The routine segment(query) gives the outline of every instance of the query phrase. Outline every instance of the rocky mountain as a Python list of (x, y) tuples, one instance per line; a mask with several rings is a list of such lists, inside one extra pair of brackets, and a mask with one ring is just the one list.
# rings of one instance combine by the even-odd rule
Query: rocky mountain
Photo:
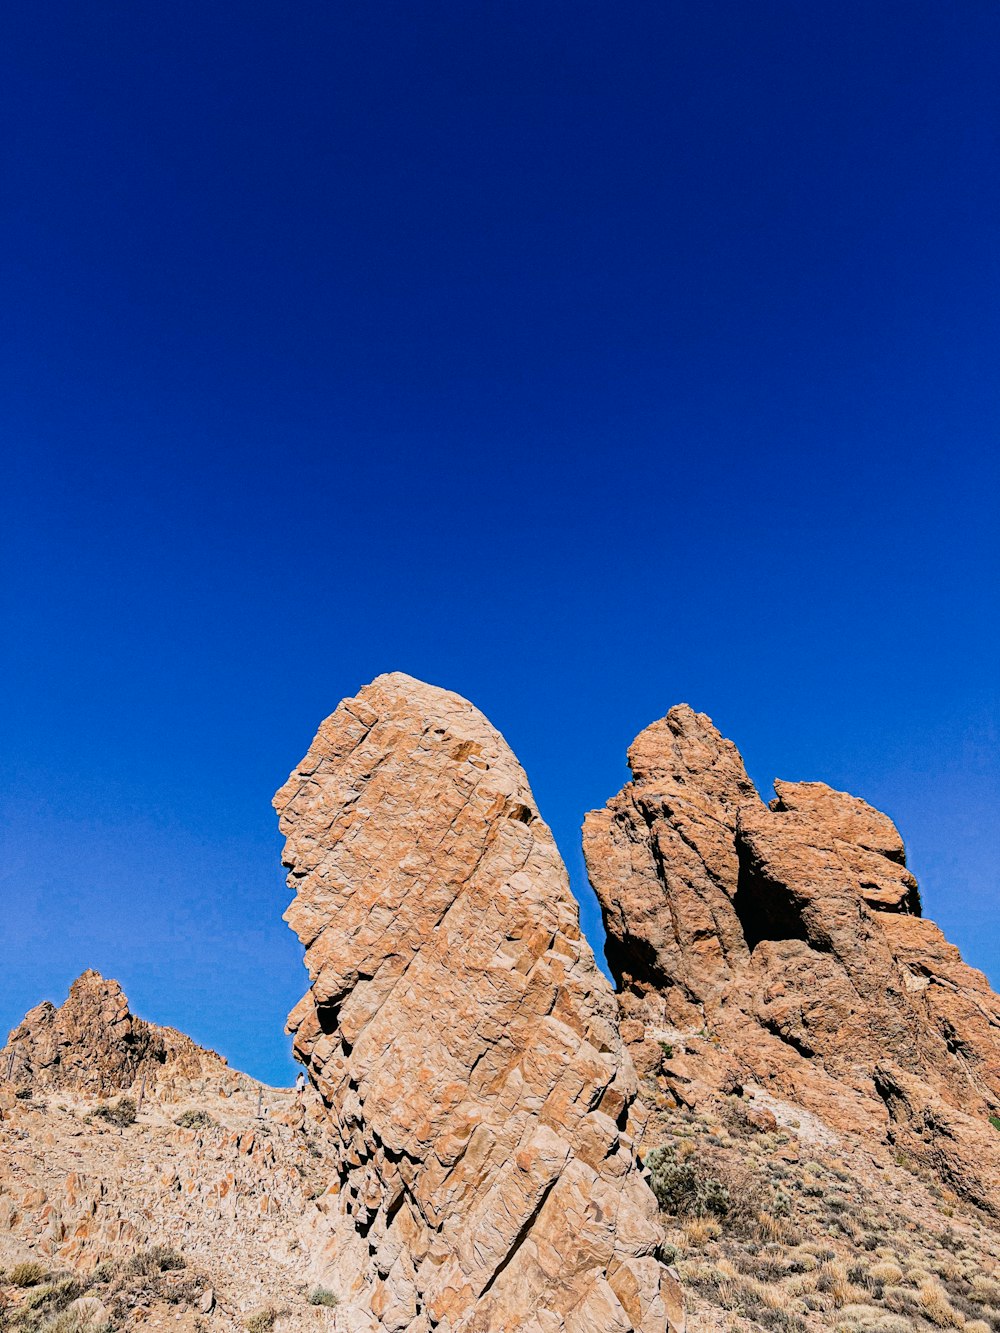
[(584, 854), (609, 935), (608, 958), (621, 990), (624, 1035), (641, 1069), (662, 1063), (662, 1042), (679, 1052), (706, 1031), (713, 1040), (704, 1050), (676, 1053), (662, 1068), (678, 1099), (692, 1105), (704, 1092), (751, 1080), (879, 1148), (904, 1149), (960, 1194), (988, 1211), (1000, 1214), (1000, 1136), (989, 1121), (1000, 1109), (1000, 1000), (922, 913), (916, 880), (906, 868), (904, 845), (892, 821), (858, 799), (816, 782), (775, 782), (776, 797), (766, 806), (753, 788), (737, 751), (705, 717), (682, 705), (643, 732), (628, 751), (633, 780), (602, 810), (586, 816)]
[(285, 917), (303, 943), (309, 988), (288, 1022), (311, 1084), (303, 1097), (256, 1083), (179, 1034), (135, 1018), (116, 984), (87, 972), (62, 1006), (32, 1009), (0, 1055), (0, 1326), (17, 1333), (152, 1329), (334, 1330), (338, 1333), (699, 1333), (716, 1330), (1000, 1333), (1000, 1000), (926, 917), (895, 825), (862, 801), (814, 782), (778, 783), (770, 805), (760, 799), (734, 746), (703, 716), (682, 705), (642, 732), (629, 751), (632, 780), (583, 826), (587, 867), (604, 912), (613, 991), (583, 937), (565, 869), (519, 763), (486, 718), (461, 697), (397, 674), (380, 677), (330, 715), (276, 799), (292, 898)]
[(0, 1328), (24, 1330), (92, 1328), (193, 1330), (207, 1324), (221, 1331), (242, 1329), (260, 1312), (287, 1311), (296, 1328), (332, 1326), (333, 1312), (307, 1302), (322, 1267), (317, 1261), (326, 1233), (324, 1193), (334, 1168), (315, 1095), (271, 1088), (229, 1068), (224, 1059), (180, 1034), (134, 1017), (118, 984), (90, 970), (75, 982), (64, 1005), (41, 1004), (27, 1014), (0, 1054), (0, 1160)]
[(148, 1084), (164, 1092), (197, 1078), (223, 1076), (226, 1059), (204, 1049), (176, 1030), (151, 1024), (133, 1015), (119, 984), (90, 969), (71, 985), (67, 1000), (58, 1008), (47, 1000), (30, 1011), (20, 1025), (11, 1032), (6, 1046), (0, 1054), (0, 1066), (9, 1082), (46, 1091), (69, 1089), (103, 1095)]

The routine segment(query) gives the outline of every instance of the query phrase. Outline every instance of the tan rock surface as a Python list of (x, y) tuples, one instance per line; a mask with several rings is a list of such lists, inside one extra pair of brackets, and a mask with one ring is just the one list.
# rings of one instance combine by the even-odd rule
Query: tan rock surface
[(376, 1329), (546, 1333), (666, 1329), (678, 1292), (656, 1256), (660, 1233), (654, 1201), (638, 1170), (628, 1122), (641, 1129), (634, 1073), (619, 1036), (614, 997), (579, 930), (578, 911), (550, 831), (541, 819), (526, 778), (500, 734), (465, 700), (402, 675), (382, 676), (324, 721), (306, 757), (276, 797), (294, 898), (286, 917), (304, 943), (311, 988), (292, 1016), (296, 1049), (327, 1106), (340, 1157), (338, 1208), (329, 1261), (339, 1289)]
[[(678, 1101), (693, 1107), (734, 1080), (755, 1082), (833, 1126), (921, 1159), (962, 1194), (989, 1210), (1000, 1212), (1000, 1139), (988, 1120), (1000, 1105), (1000, 999), (921, 913), (917, 883), (906, 867), (902, 840), (890, 819), (860, 800), (819, 783), (779, 783), (769, 808), (758, 798), (735, 751), (706, 718), (681, 705), (641, 734), (629, 752), (634, 780), (584, 823), (584, 854), (610, 937), (607, 957), (621, 988), (623, 1031), (641, 1071), (666, 1083)], [(673, 1058), (664, 1061), (658, 1043), (669, 1043)]]
[(66, 1001), (58, 1008), (48, 1000), (32, 1009), (10, 1034), (7, 1044), (0, 1052), (0, 1076), (20, 1085), (49, 1089), (71, 1088), (102, 1095), (123, 1091), (141, 1083), (166, 1087), (175, 1079), (183, 1080), (221, 1071), (227, 1065), (223, 1057), (204, 1049), (176, 1030), (151, 1024), (133, 1015), (117, 981), (104, 979), (97, 971), (87, 970), (73, 983)]
[(663, 1023), (698, 1024), (705, 1001), (747, 960), (748, 950), (734, 904), (738, 873), (734, 834), (739, 805), (757, 795), (734, 744), (720, 736), (707, 717), (681, 705), (640, 734), (627, 751), (634, 778), (603, 810), (588, 814), (583, 834), (586, 865), (606, 919), (608, 963), (622, 988), (622, 1014), (646, 1015), (651, 1003)]
[[(301, 1099), (288, 1089), (272, 1089), (230, 1068), (222, 1058), (178, 1034), (133, 1017), (117, 983), (89, 972), (75, 983), (64, 1006), (39, 1005), (26, 1016), (8, 1050), (18, 1053), (11, 1080), (4, 1078), (10, 1055), (0, 1063), (0, 1309), (7, 1298), (14, 1314), (35, 1290), (3, 1289), (2, 1272), (20, 1262), (33, 1261), (52, 1274), (76, 1273), (81, 1283), (97, 1284), (78, 1300), (105, 1304), (115, 1329), (195, 1328), (210, 1309), (212, 1328), (236, 1331), (256, 1308), (286, 1310), (287, 1328), (334, 1328), (335, 1312), (309, 1306), (306, 1293), (325, 1273), (323, 1253), (331, 1232), (325, 1213), (334, 1200), (326, 1192), (336, 1172), (321, 1105), (312, 1088)], [(148, 1061), (159, 1077), (147, 1077), (141, 1109), (133, 1124), (102, 1118), (129, 1092), (135, 1102)], [(157, 1245), (178, 1253), (184, 1266), (164, 1272), (134, 1269), (139, 1259)]]

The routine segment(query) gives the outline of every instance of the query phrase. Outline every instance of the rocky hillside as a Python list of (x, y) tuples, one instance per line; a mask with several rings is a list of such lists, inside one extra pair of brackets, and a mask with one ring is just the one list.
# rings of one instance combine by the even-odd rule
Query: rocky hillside
[(0, 1055), (0, 1257), (8, 1329), (24, 1333), (151, 1328), (335, 1329), (336, 1333), (676, 1333), (746, 1329), (1000, 1332), (1000, 1001), (926, 917), (895, 826), (864, 802), (816, 783), (778, 783), (770, 805), (760, 799), (735, 748), (702, 716), (680, 706), (642, 733), (629, 752), (633, 780), (584, 824), (586, 864), (604, 911), (615, 992), (594, 963), (558, 852), (521, 768), (499, 733), (466, 700), (398, 674), (380, 677), (324, 721), (308, 753), (276, 796), (293, 899), (285, 916), (303, 943), (310, 986), (288, 1022), (312, 1085), (303, 1098), (255, 1083), (178, 1034), (135, 1019), (116, 985), (88, 972), (63, 1006), (33, 1009)]
[(75, 982), (64, 1005), (41, 1004), (27, 1015), (0, 1054), (0, 1146), (0, 1326), (11, 1330), (146, 1329), (246, 1328), (259, 1316), (281, 1311), (285, 1328), (332, 1327), (332, 1310), (308, 1303), (323, 1264), (318, 1261), (327, 1232), (324, 1194), (335, 1164), (318, 1124), (319, 1100), (257, 1083), (181, 1035), (134, 1017), (117, 983), (89, 971)]

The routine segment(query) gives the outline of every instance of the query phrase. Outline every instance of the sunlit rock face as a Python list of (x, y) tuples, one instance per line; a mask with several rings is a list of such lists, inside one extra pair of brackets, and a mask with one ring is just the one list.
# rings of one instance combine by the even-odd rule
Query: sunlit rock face
[(616, 1000), (579, 929), (578, 910), (552, 836), (539, 814), (525, 775), (502, 737), (472, 705), (456, 695), (397, 674), (379, 677), (324, 722), (306, 756), (276, 797), (293, 900), (286, 917), (304, 945), (311, 987), (290, 1018), (297, 1053), (323, 1098), (340, 1152), (340, 1190), (329, 1264), (358, 1329), (609, 1332), (665, 1330), (682, 1322), (676, 1285), (655, 1256), (661, 1236), (654, 1202), (637, 1165), (633, 1136), (642, 1126), (634, 1070), (618, 1033)]
[(47, 1000), (31, 1009), (9, 1036), (7, 1044), (0, 1052), (0, 1076), (17, 1085), (49, 1090), (70, 1089), (102, 1096), (127, 1090), (139, 1084), (168, 1091), (171, 1085), (226, 1066), (223, 1058), (199, 1047), (183, 1033), (142, 1020), (133, 1014), (118, 982), (90, 969), (74, 980), (66, 1000), (59, 1007)]
[(584, 854), (608, 933), (608, 959), (620, 988), (622, 1031), (640, 1073), (658, 1072), (679, 1100), (690, 1106), (746, 1079), (809, 1109), (837, 1128), (907, 1149), (966, 1197), (1000, 1213), (1000, 1140), (988, 1120), (1000, 1107), (1000, 1001), (981, 974), (967, 966), (933, 923), (922, 918), (917, 882), (906, 867), (903, 841), (891, 820), (861, 800), (817, 782), (775, 782), (776, 797), (765, 806), (750, 781), (737, 749), (704, 716), (681, 704), (641, 733), (628, 752), (633, 781), (584, 821)]

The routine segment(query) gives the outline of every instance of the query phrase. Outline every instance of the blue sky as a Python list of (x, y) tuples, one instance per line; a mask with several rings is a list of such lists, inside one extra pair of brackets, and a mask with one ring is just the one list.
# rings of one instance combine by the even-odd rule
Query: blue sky
[(3, 824), (0, 1028), (90, 965), (120, 978), (139, 1013), (180, 1027), (265, 1079), (291, 1078), (282, 1020), (305, 986), (299, 945), (279, 919), (287, 901), (270, 798), (337, 701), (383, 670), (401, 669), (469, 696), (510, 739), (566, 857), (592, 940), (601, 941), (578, 850), (581, 816), (619, 788), (632, 735), (681, 699), (708, 713), (740, 745), (755, 780), (818, 778), (863, 795), (898, 820), (930, 914), (998, 983), (998, 442), (1000, 11), (991, 3), (649, 3), (75, 5), (42, 2), (4, 13), (0, 91), (0, 429), (4, 443), (0, 585)]

